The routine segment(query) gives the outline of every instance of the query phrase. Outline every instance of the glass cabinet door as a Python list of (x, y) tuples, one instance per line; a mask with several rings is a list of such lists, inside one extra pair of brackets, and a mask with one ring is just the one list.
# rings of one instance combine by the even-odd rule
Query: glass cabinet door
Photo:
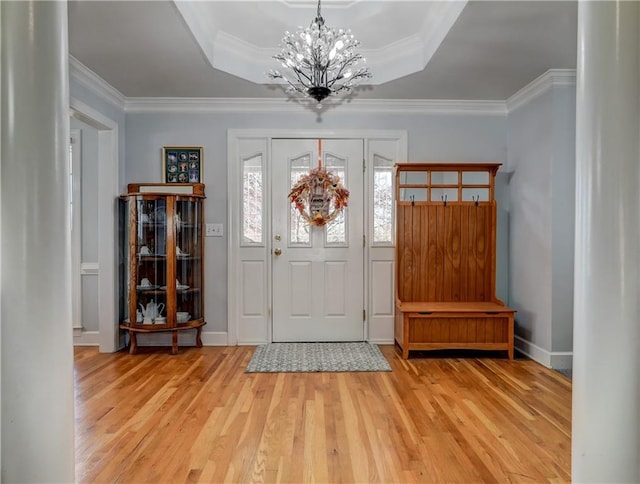
[(166, 247), (167, 207), (165, 198), (140, 197), (136, 197), (136, 247), (135, 262), (136, 284), (136, 323), (141, 324), (166, 324), (166, 283), (167, 266)]
[(202, 215), (201, 203), (197, 201), (179, 199), (176, 203), (175, 226), (176, 254), (176, 320), (178, 325), (183, 324), (189, 321), (203, 318), (202, 309), (203, 286), (202, 275), (202, 259), (203, 249), (201, 245)]

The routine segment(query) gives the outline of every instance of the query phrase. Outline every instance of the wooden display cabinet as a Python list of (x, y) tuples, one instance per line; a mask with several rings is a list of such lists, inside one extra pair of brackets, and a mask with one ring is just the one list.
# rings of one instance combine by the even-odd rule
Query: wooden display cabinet
[(123, 320), (119, 327), (129, 333), (130, 353), (135, 354), (138, 347), (137, 337), (139, 333), (171, 332), (172, 336), (172, 354), (178, 353), (178, 332), (192, 330), (196, 331), (196, 345), (202, 348), (201, 333), (204, 324), (204, 263), (203, 202), (205, 197), (203, 184), (132, 184), (128, 185), (128, 192), (120, 197), (124, 205), (125, 229), (123, 279), (126, 289), (124, 296)]

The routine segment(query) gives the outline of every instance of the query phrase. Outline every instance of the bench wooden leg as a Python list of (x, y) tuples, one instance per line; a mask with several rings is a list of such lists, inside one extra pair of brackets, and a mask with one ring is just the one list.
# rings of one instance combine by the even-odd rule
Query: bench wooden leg
[(403, 315), (403, 347), (402, 345), (403, 353), (402, 357), (406, 361), (409, 357), (409, 316), (406, 312)]

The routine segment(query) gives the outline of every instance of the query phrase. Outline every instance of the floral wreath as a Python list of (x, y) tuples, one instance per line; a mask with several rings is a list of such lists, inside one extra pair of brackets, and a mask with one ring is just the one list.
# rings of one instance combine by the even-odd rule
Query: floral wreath
[(307, 223), (319, 226), (323, 226), (337, 217), (348, 204), (349, 191), (342, 185), (340, 177), (334, 173), (322, 168), (321, 161), (319, 161), (319, 166), (300, 178), (292, 188), (289, 194), (289, 199)]

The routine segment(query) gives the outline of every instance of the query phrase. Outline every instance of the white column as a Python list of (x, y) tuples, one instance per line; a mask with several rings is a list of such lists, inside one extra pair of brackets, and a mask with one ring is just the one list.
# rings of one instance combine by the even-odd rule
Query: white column
[(579, 5), (578, 32), (576, 166), (576, 222), (572, 458), (572, 477), (575, 482), (640, 482), (640, 118), (640, 3), (623, 1), (581, 1)]
[(2, 248), (1, 253), (1, 383), (2, 482), (74, 482), (73, 356), (71, 316), (70, 265), (70, 218), (68, 212), (69, 103), (68, 82), (67, 3), (62, 1), (2, 1), (0, 20), (1, 188), (0, 195)]

